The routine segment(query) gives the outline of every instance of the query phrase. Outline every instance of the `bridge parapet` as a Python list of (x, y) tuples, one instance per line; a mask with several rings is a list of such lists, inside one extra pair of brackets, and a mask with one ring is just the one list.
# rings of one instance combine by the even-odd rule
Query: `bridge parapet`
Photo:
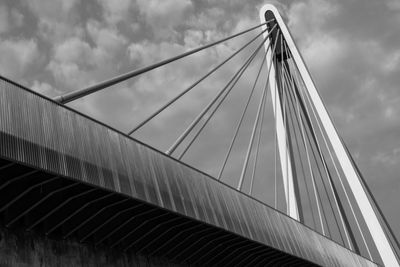
[[(356, 254), (289, 217), (227, 185), (148, 146), (122, 133), (73, 110), (35, 93), (12, 82), (2, 78), (0, 84), (0, 158), (74, 182), (127, 197), (225, 231), (293, 256), (322, 266), (376, 266), (374, 263)], [(17, 222), (19, 214), (4, 220), (6, 225)], [(7, 178), (1, 181), (3, 185), (7, 183)], [(47, 226), (47, 231), (55, 227)], [(85, 193), (76, 192), (75, 196)], [(47, 218), (52, 217), (46, 213)]]

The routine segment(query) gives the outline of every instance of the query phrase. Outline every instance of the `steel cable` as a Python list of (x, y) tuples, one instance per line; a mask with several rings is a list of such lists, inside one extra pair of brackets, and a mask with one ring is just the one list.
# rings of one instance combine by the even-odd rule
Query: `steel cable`
[(191, 50), (181, 54), (168, 59), (166, 59), (148, 66), (132, 71), (104, 81), (86, 88), (74, 91), (54, 98), (53, 100), (60, 103), (65, 104), (80, 98), (104, 89), (111, 86), (152, 70), (180, 59), (200, 51), (236, 37), (265, 25), (275, 19), (273, 19), (266, 22), (243, 31), (214, 42)]

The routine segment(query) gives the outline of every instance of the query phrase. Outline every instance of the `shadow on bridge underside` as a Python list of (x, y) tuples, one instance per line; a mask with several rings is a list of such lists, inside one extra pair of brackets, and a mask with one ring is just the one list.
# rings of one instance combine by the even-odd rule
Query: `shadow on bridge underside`
[(316, 265), (331, 266), (374, 266), (376, 265), (283, 214), (248, 196), (123, 134), (77, 112), (58, 104), (3, 78), (0, 82), (0, 209), (2, 224), (8, 228), (33, 230), (57, 240), (69, 239), (109, 249), (163, 258), (173, 263), (213, 266), (261, 266), (265, 265), (312, 266)]
[(70, 239), (82, 243), (86, 243), (94, 248), (119, 250), (148, 257), (161, 258), (172, 263), (205, 266), (240, 266), (287, 265), (317, 266), (307, 261), (272, 248), (225, 230), (136, 199), (88, 184), (61, 177), (3, 159), (0, 163), (1, 185), (1, 212), (3, 224), (8, 228), (33, 230), (56, 240)]

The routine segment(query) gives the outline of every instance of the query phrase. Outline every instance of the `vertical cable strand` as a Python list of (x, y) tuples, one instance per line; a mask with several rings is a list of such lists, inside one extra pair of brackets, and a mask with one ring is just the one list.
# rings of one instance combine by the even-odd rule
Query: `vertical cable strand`
[[(225, 94), (216, 106), (203, 124), (201, 128), (200, 128), (186, 147), (182, 152), (178, 158), (180, 160), (181, 160), (188, 150), (198, 137), (207, 124), (224, 101), (231, 91), (236, 84), (238, 82), (241, 75), (239, 75), (238, 75), (232, 85), (231, 85), (229, 90)], [(243, 72), (247, 67), (250, 63), (250, 60), (247, 64), (246, 68), (243, 68), (241, 72), (242, 75)], [(260, 67), (260, 72), (264, 64), (263, 62)]]
[[(341, 209), (339, 206), (339, 199), (337, 198), (334, 186), (331, 175), (328, 172), (327, 163), (326, 165), (325, 158), (323, 161), (325, 169), (327, 173), (329, 183), (334, 199), (336, 205), (337, 211), (339, 215), (346, 238), (348, 244), (350, 249), (352, 248), (352, 243), (350, 240), (349, 234), (348, 233), (347, 224), (344, 219), (343, 216)], [(320, 125), (319, 121), (316, 116), (314, 108), (310, 103), (314, 116), (316, 119), (317, 123), (325, 144), (330, 156), (332, 157), (329, 146), (328, 146), (323, 132)], [(290, 79), (293, 85), (294, 82), (293, 77), (291, 71), (290, 74)], [(340, 229), (339, 227), (339, 232), (341, 235)], [(344, 243), (343, 236), (342, 238), (342, 239)], [(311, 101), (308, 98), (309, 102)]]
[[(338, 204), (337, 203), (334, 192), (333, 191), (332, 185), (330, 184), (331, 180), (330, 173), (328, 169), (326, 164), (325, 159), (320, 148), (319, 142), (311, 119), (306, 119), (307, 122), (311, 131), (310, 132), (314, 144), (317, 149), (317, 154), (325, 170), (325, 171), (332, 194), (336, 204)], [(335, 215), (335, 211), (329, 196), (325, 181), (324, 181), (322, 173), (318, 165), (319, 164), (317, 164), (318, 168), (318, 170), (323, 187), (328, 200), (329, 204), (331, 210), (337, 227), (339, 232), (342, 243), (345, 244), (344, 239), (340, 230), (339, 222), (338, 221)], [(314, 152), (313, 151), (313, 155), (315, 159), (316, 163), (317, 163), (317, 157), (316, 156)], [(340, 212), (339, 208), (338, 207), (338, 212)], [(288, 75), (286, 79), (289, 79)], [(308, 107), (305, 104), (306, 108)], [(328, 221), (327, 224), (328, 226)]]
[[(281, 87), (281, 91), (280, 95), (283, 103), (282, 107), (281, 105), (283, 116), (283, 123), (285, 135), (285, 167), (287, 176), (286, 187), (286, 204), (287, 212), (286, 212), (289, 216), (290, 212), (290, 187), (289, 172), (289, 168), (288, 145), (289, 141), (288, 140), (288, 131), (286, 123), (286, 106), (285, 89), (283, 79), (283, 60), (284, 62), (283, 53), (283, 34), (281, 34), (280, 37), (280, 43), (281, 47), (280, 56), (281, 59), (280, 64), (280, 79), (279, 79)], [(292, 180), (293, 178), (293, 174), (291, 169), (290, 171), (292, 174)]]
[[(191, 85), (186, 89), (173, 98), (141, 122), (128, 132), (128, 135), (131, 135), (160, 113), (167, 108), (181, 97), (191, 90), (221, 67), (243, 50), (249, 45), (254, 42), (257, 38), (263, 34), (267, 29), (265, 29), (260, 33), (253, 38), (247, 43), (238, 50), (233, 53), (227, 58), (220, 63)], [(267, 36), (273, 31), (276, 26), (276, 23), (272, 28), (270, 33)]]
[(318, 197), (314, 175), (311, 165), (311, 162), (308, 149), (307, 143), (305, 137), (305, 133), (304, 126), (302, 118), (300, 114), (299, 99), (295, 96), (296, 101), (297, 115), (299, 119), (299, 123), (301, 127), (301, 135), (303, 143), (303, 144), (305, 148), (307, 159), (308, 164), (313, 188), (315, 200), (317, 207), (318, 214), (322, 232), (323, 236), (325, 233), (324, 222), (323, 224), (321, 209)]
[[(274, 208), (277, 209), (277, 120), (274, 120), (274, 163)], [(275, 86), (274, 91), (274, 98), (275, 104), (277, 101), (277, 86)], [(274, 114), (278, 113), (277, 112), (277, 105), (274, 105)], [(275, 57), (275, 66), (277, 65), (276, 62), (277, 61)]]
[[(308, 116), (307, 111), (306, 112), (303, 108), (303, 114), (308, 126), (309, 132), (305, 131), (308, 143), (309, 143), (311, 152), (316, 165), (319, 176), (317, 175), (320, 178), (322, 186), (326, 195), (328, 200), (329, 205), (334, 215), (333, 207), (331, 202), (329, 198), (328, 192), (324, 181), (320, 167), (318, 163), (318, 159), (316, 154), (313, 148), (312, 144), (313, 142), (315, 147), (316, 146), (316, 142), (314, 134), (310, 124), (310, 120)], [(328, 219), (327, 218), (325, 209), (322, 203), (321, 192), (320, 193), (317, 189), (318, 197), (319, 198), (321, 205), (322, 209), (322, 214), (326, 223), (327, 230), (328, 234), (328, 236), (332, 237), (332, 233), (330, 228)], [(336, 218), (335, 216), (335, 221), (337, 222)], [(318, 186), (315, 187), (318, 189)], [(302, 103), (301, 101), (300, 104)]]
[[(301, 129), (300, 128), (299, 122), (296, 116), (293, 100), (291, 98), (292, 102), (292, 113), (289, 112), (290, 116), (289, 115), (290, 119), (294, 132), (295, 142), (299, 159), (301, 170), (303, 175), (303, 179), (305, 186), (307, 196), (310, 207), (310, 210), (314, 228), (315, 228), (317, 224), (316, 224), (314, 211), (312, 208), (312, 203), (310, 195), (310, 191), (309, 186), (306, 180), (305, 168), (303, 163), (301, 154), (300, 153), (300, 148), (297, 134), (296, 133), (296, 129), (295, 124), (297, 127), (300, 134)], [(294, 86), (293, 83), (291, 89), (293, 90)], [(294, 116), (291, 114), (294, 113)], [(295, 117), (295, 120), (292, 118)], [(293, 122), (296, 121), (296, 124)]]
[[(348, 194), (338, 170), (335, 168), (337, 172), (340, 183), (343, 191), (345, 195), (351, 211), (356, 223), (358, 229), (362, 238), (365, 247), (371, 260), (373, 260), (372, 256), (366, 241), (362, 230), (357, 217), (354, 210), (353, 206), (348, 195)], [(296, 70), (294, 74), (296, 80), (299, 81), (299, 77), (298, 79), (297, 74), (298, 71), (296, 67), (295, 71)], [(336, 166), (336, 165), (334, 162), (334, 166)], [(302, 90), (299, 91), (302, 93)]]
[[(249, 105), (252, 96), (254, 92), (255, 86), (254, 84), (251, 92), (247, 100), (247, 102), (242, 112), (241, 118), (240, 118), (235, 130), (235, 132), (231, 140), (229, 148), (225, 156), (224, 161), (221, 168), (219, 173), (217, 179), (220, 180), (230, 154), (238, 134), (240, 128)], [(272, 65), (272, 61), (268, 68), (268, 72), (267, 77), (269, 80), (270, 70)], [(275, 52), (276, 46), (276, 39), (272, 50), (272, 54), (276, 53)], [(279, 34), (280, 30), (278, 30), (277, 34)], [(267, 49), (266, 54), (268, 50), (269, 49)]]
[(260, 144), (263, 127), (265, 111), (265, 108), (268, 97), (268, 93), (263, 104), (263, 108), (262, 110), (259, 128), (258, 137), (256, 145), (255, 158), (253, 164), (252, 173), (250, 182), (250, 186), (249, 195), (252, 195), (253, 185), (253, 183), (256, 171), (258, 159)]
[(63, 104), (65, 104), (80, 98), (104, 89), (121, 82), (165, 65), (208, 48), (216, 45), (251, 31), (260, 27), (274, 20), (273, 19), (253, 27), (233, 35), (227, 37), (209, 44), (193, 49), (176, 56), (172, 57), (142, 68), (114, 77), (110, 79), (88, 87), (86, 88), (77, 90), (57, 97), (53, 98), (53, 100)]
[(250, 55), (242, 66), (233, 76), (223, 89), (218, 92), (217, 94), (210, 102), (201, 112), (192, 122), (186, 129), (178, 138), (174, 143), (165, 153), (169, 155), (172, 154), (175, 150), (181, 143), (184, 139), (200, 120), (204, 115), (217, 100), (227, 89), (237, 76), (242, 74), (245, 72), (241, 72), (242, 69), (248, 67), (247, 62), (252, 60), (254, 58), (253, 55), (257, 54), (260, 49), (266, 40), (268, 38), (265, 38), (262, 43), (258, 46), (254, 52)]
[(262, 92), (262, 97), (259, 104), (257, 111), (257, 114), (254, 123), (249, 143), (244, 163), (243, 165), (241, 174), (237, 188), (239, 190), (241, 190), (243, 184), (245, 173), (247, 168), (250, 155), (254, 140), (256, 129), (259, 122), (260, 116), (265, 99), (267, 90), (268, 83), (268, 79)]

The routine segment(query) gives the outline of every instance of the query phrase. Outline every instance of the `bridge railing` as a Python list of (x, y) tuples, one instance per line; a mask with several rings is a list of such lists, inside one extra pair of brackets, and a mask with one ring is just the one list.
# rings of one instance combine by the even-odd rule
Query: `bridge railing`
[[(48, 218), (52, 224), (47, 223), (45, 230), (49, 235), (59, 227), (60, 218), (54, 218), (58, 214), (51, 210), (37, 218), (37, 222), (24, 219), (25, 215), (53, 196), (60, 200), (54, 209), (59, 209), (65, 203), (73, 199), (77, 199), (84, 193), (103, 190), (103, 193), (93, 196), (91, 200), (78, 209), (116, 195), (132, 198), (155, 207), (193, 219), (278, 250), (323, 266), (376, 266), (376, 264), (356, 254), (285, 214), (218, 180), (136, 140), (72, 109), (68, 108), (5, 79), (0, 78), (0, 158), (32, 169), (50, 177), (64, 181), (64, 186), (59, 186), (53, 191), (44, 190), (37, 202), (27, 203), (21, 208), (17, 202), (4, 203), (6, 193), (2, 196), (1, 213), (5, 204), (11, 211), (4, 222), (10, 228), (22, 221), (26, 221), (31, 229), (41, 226), (38, 222)], [(82, 229), (87, 221), (94, 218), (101, 210), (88, 218), (60, 231), (62, 238), (68, 238)], [(3, 176), (1, 182), (1, 189), (20, 177), (16, 176), (7, 181)], [(67, 194), (70, 189), (80, 185), (91, 186), (83, 191), (72, 191)], [(64, 222), (76, 213), (72, 210), (67, 214), (62, 214)], [(112, 246), (121, 246), (123, 237), (113, 241)], [(244, 260), (238, 255), (232, 255), (232, 259)], [(83, 237), (84, 239), (96, 232), (92, 230)], [(123, 250), (128, 250), (131, 243), (127, 243)], [(21, 194), (25, 194), (26, 189), (22, 188)], [(105, 236), (97, 242), (103, 242)], [(110, 201), (109, 206), (116, 204)]]

